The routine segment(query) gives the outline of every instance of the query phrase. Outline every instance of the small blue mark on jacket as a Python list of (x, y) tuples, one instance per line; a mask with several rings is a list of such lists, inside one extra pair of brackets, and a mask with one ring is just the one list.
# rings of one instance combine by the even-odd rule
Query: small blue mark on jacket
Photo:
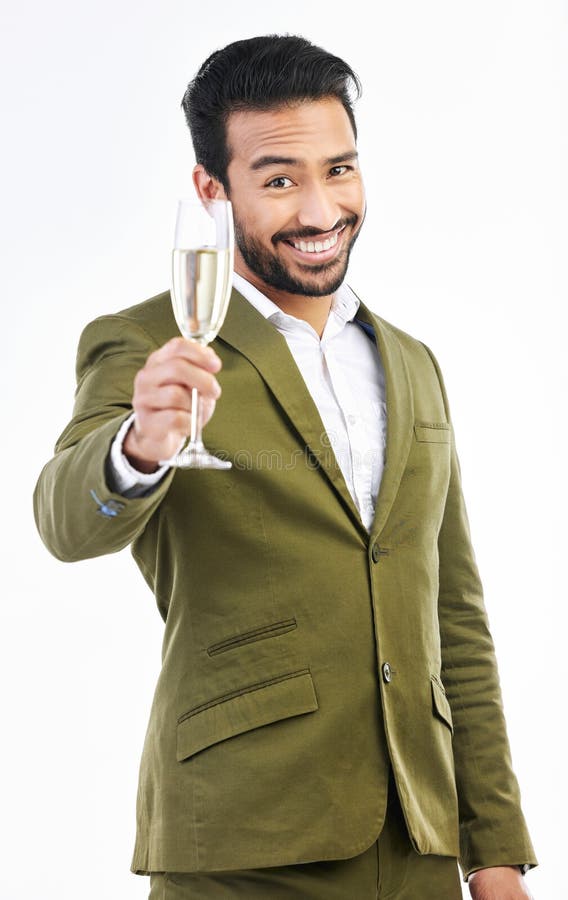
[(124, 507), (124, 504), (114, 500), (110, 500), (103, 502), (99, 499), (94, 490), (90, 490), (90, 494), (99, 507), (97, 511), (99, 514), (109, 518), (116, 517)]

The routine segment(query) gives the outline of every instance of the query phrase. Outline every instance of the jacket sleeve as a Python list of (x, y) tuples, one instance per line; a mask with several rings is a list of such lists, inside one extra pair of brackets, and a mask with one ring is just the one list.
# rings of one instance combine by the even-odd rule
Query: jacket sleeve
[[(444, 515), (438, 539), (439, 559), (439, 619), (442, 650), (442, 677), (450, 704), (454, 726), (453, 748), (459, 807), (460, 831), (460, 862), (466, 882), (473, 870), (492, 866), (526, 864), (534, 867), (537, 862), (520, 804), (520, 791), (512, 766), (495, 651), (483, 598), (482, 586), (474, 554), (461, 484), (461, 474), (452, 428), (451, 473)], [(427, 348), (437, 372), (449, 421), (450, 411), (440, 368), (431, 351)]]
[(54, 455), (41, 472), (34, 493), (34, 515), (42, 540), (53, 555), (62, 561), (75, 561), (118, 551), (126, 546), (141, 532), (168, 490), (176, 470), (170, 470), (152, 493), (135, 499), (129, 499), (111, 490), (108, 465), (110, 447), (122, 423), (130, 415), (134, 376), (158, 345), (145, 331), (134, 322), (117, 315), (102, 317), (89, 324), (81, 335), (77, 357), (77, 385), (72, 419), (57, 441)]

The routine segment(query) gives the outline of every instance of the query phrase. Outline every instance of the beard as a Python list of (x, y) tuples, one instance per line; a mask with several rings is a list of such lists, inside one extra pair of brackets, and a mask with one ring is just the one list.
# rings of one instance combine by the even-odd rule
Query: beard
[[(333, 294), (343, 283), (347, 269), (351, 251), (360, 231), (360, 227), (355, 231), (346, 247), (341, 250), (339, 256), (329, 261), (314, 265), (300, 266), (306, 270), (306, 276), (294, 276), (276, 254), (265, 247), (251, 234), (246, 230), (234, 211), (235, 242), (248, 268), (262, 279), (264, 283), (277, 290), (295, 295), (304, 296), (321, 297)], [(272, 242), (275, 247), (280, 241), (294, 240), (304, 240), (320, 236), (321, 232), (307, 228), (296, 232), (280, 232), (273, 236)], [(355, 226), (359, 220), (357, 215), (341, 218), (331, 231), (336, 231), (341, 227)]]

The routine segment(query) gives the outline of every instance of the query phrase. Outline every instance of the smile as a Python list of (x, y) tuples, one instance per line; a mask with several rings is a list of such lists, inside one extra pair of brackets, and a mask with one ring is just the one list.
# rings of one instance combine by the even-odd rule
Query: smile
[(293, 242), (295, 248), (304, 252), (320, 252), (323, 250), (327, 250), (337, 243), (339, 233), (335, 233), (330, 239), (327, 239), (323, 242), (307, 242), (301, 241), (297, 242)]
[(342, 242), (340, 237), (346, 226), (345, 225), (330, 237), (322, 241), (289, 240), (285, 242), (304, 258), (308, 256), (315, 261), (325, 260), (333, 257), (338, 250)]

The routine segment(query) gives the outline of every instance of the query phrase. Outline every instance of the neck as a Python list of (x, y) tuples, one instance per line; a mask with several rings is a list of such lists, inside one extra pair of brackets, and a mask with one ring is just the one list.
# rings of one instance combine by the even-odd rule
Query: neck
[(265, 283), (251, 271), (236, 264), (235, 271), (249, 282), (274, 303), (284, 312), (297, 318), (306, 321), (316, 332), (321, 339), (330, 312), (333, 295), (323, 296), (309, 296), (292, 294), (276, 289)]
[(265, 291), (266, 295), (286, 313), (307, 322), (321, 338), (331, 309), (332, 296), (322, 297), (310, 297), (281, 293), (273, 291), (269, 293)]

